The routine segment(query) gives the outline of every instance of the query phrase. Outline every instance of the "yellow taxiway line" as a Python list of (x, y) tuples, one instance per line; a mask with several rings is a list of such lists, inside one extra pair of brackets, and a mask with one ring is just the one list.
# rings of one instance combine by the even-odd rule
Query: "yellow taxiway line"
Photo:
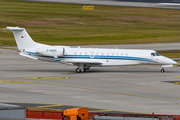
[(70, 77), (25, 77), (22, 79), (70, 79)]
[(40, 106), (36, 106), (42, 108), (52, 107), (59, 106), (64, 106), (61, 104), (54, 104), (56, 105), (52, 105)]
[(174, 82), (174, 84), (179, 85), (180, 85), (180, 81), (176, 82)]
[(32, 81), (16, 81), (4, 80), (0, 80), (0, 82), (15, 83), (36, 83)]
[(75, 86), (65, 85), (61, 84), (57, 84), (44, 82), (29, 81), (9, 81), (1, 80), (0, 82), (4, 82), (15, 83), (30, 83), (41, 84), (50, 85), (59, 86), (72, 88), (76, 88), (81, 89), (94, 91), (108, 93), (119, 94), (120, 95), (131, 96), (145, 98), (159, 100), (165, 101), (174, 102), (179, 104), (180, 102), (180, 101), (174, 100), (165, 99), (161, 98), (152, 97), (140, 95), (132, 94), (118, 92), (103, 90), (96, 89), (90, 88), (81, 87)]

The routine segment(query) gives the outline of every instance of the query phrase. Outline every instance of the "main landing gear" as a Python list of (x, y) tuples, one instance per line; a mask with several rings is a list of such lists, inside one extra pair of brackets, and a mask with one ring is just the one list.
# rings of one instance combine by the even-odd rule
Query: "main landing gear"
[(86, 66), (86, 64), (82, 63), (80, 64), (78, 64), (78, 68), (76, 70), (77, 73), (86, 72), (88, 69), (89, 71), (90, 66)]
[(165, 72), (164, 68), (162, 68), (161, 71), (163, 74)]
[(76, 70), (77, 73), (83, 72), (87, 72), (85, 71), (89, 69), (82, 69), (82, 70), (78, 68)]

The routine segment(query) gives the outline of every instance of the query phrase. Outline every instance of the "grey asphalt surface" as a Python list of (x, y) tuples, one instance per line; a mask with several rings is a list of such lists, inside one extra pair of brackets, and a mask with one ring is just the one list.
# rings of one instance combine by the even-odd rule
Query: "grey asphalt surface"
[(89, 5), (87, 4), (96, 5), (106, 5), (121, 6), (138, 7), (157, 8), (161, 8), (174, 9), (180, 9), (180, 1), (178, 0), (162, 0), (158, 1), (152, 0), (126, 0), (128, 1), (124, 0), (125, 1), (121, 0), (23, 0), (26, 1), (31, 1), (44, 2), (48, 2), (65, 3), (81, 4), (85, 4)]
[[(131, 112), (150, 113), (155, 112), (155, 114), (179, 114), (180, 108), (180, 97), (179, 93), (180, 89), (180, 85), (172, 84), (176, 81), (180, 81), (180, 71), (179, 67), (167, 68), (165, 73), (160, 72), (161, 67), (143, 67), (145, 66), (137, 67), (112, 67), (96, 68), (92, 68), (88, 71), (84, 73), (76, 73), (75, 70), (78, 67), (64, 65), (56, 63), (37, 61), (19, 56), (16, 50), (0, 49), (0, 91), (0, 102), (9, 102), (35, 104), (41, 103), (42, 104), (54, 104), (58, 106), (66, 105), (75, 106), (81, 106), (94, 108), (105, 109), (111, 111)], [(147, 44), (132, 44), (130, 45), (121, 45), (131, 48), (133, 45), (133, 48), (143, 48)], [(97, 47), (110, 48), (112, 47), (114, 48), (118, 45), (104, 45), (100, 46), (94, 46)], [(66, 79), (54, 78), (44, 79), (48, 77), (70, 77), (70, 79)], [(162, 44), (149, 44), (154, 48)], [(168, 48), (165, 46), (170, 44), (169, 43), (164, 44), (164, 50)], [(27, 77), (38, 77), (34, 79), (32, 78), (24, 78)], [(180, 43), (174, 43), (174, 47), (175, 46)]]
[[(76, 67), (72, 66), (68, 66), (56, 63), (37, 61), (19, 56), (16, 50), (0, 49), (0, 102), (19, 103), (32, 104), (36, 104), (40, 103), (42, 108), (43, 103), (47, 107), (55, 108), (50, 105), (55, 104), (56, 107), (61, 106), (81, 106), (93, 108), (105, 109), (105, 111), (137, 112), (143, 113), (168, 114), (179, 114), (180, 108), (180, 94), (179, 96), (180, 85), (172, 84), (175, 82), (180, 80), (180, 71), (179, 67), (167, 68), (165, 73), (160, 73), (161, 67), (120, 67), (92, 68), (89, 72), (79, 74), (75, 72)], [(84, 4), (101, 5), (113, 5), (122, 6), (145, 7), (157, 8), (180, 9), (179, 4), (159, 2), (161, 3), (133, 2), (124, 2), (116, 0), (112, 1), (106, 0), (56, 0), (30, 0), (33, 1), (51, 2)], [(82, 46), (80, 47), (115, 48), (145, 49), (164, 50), (179, 50), (180, 43), (163, 43), (161, 44), (139, 44), (117, 45), (104, 45)], [(70, 77), (70, 79), (50, 78), (52, 79), (42, 79), (48, 77)], [(37, 77), (36, 79), (30, 78), (24, 78), (27, 77)]]

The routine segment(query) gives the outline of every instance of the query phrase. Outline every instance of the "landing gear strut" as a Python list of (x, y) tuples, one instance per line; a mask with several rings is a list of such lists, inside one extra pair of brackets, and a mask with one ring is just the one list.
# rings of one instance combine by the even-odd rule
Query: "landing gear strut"
[(165, 72), (164, 68), (162, 68), (161, 71), (163, 74)]

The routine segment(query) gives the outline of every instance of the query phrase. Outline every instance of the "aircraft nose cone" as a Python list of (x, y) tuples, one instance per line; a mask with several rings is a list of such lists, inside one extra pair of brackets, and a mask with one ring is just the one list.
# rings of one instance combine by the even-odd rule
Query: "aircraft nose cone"
[(177, 62), (173, 60), (172, 61), (173, 66), (175, 64), (177, 64)]
[(168, 65), (169, 64), (173, 65), (177, 64), (177, 62), (169, 58), (165, 58), (165, 59)]

